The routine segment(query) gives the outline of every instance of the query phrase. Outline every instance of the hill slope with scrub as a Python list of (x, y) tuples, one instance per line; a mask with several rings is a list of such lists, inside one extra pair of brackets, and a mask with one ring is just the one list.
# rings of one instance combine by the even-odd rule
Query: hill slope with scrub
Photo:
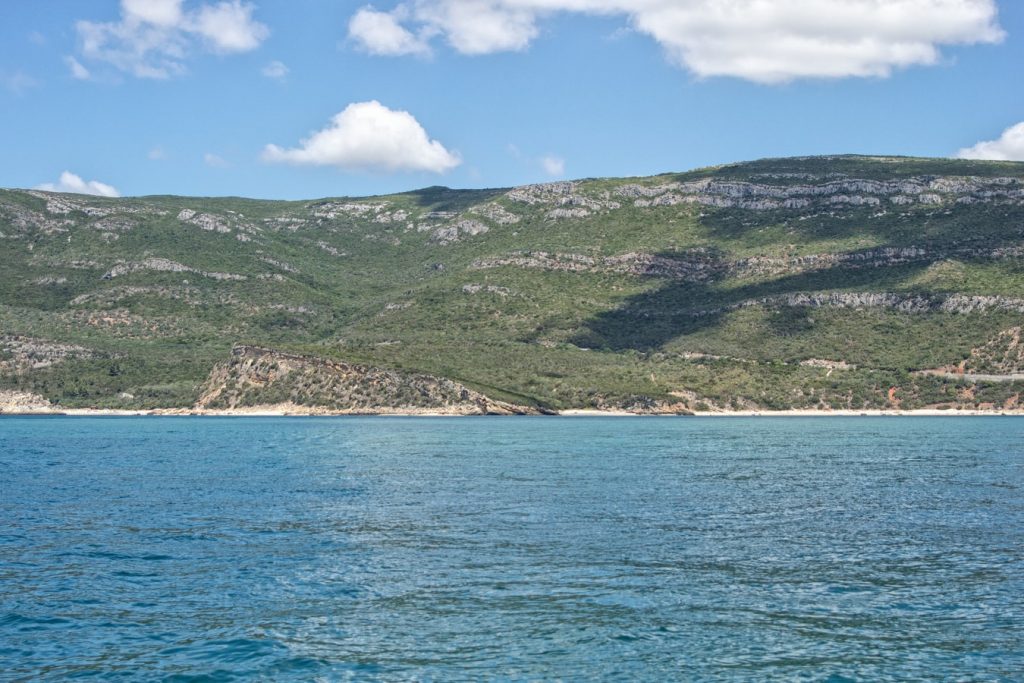
[(231, 405), (289, 404), (345, 410), (447, 407), (460, 413), (593, 409), (668, 412), (750, 409), (1015, 408), (1024, 388), (1020, 328), (1024, 315), (1024, 163), (845, 156), (764, 160), (646, 178), (594, 179), (491, 190), (432, 188), (396, 195), (292, 202), (160, 196), (116, 199), (20, 190), (0, 191), (0, 391), (64, 406), (127, 409), (190, 407), (230, 397)]

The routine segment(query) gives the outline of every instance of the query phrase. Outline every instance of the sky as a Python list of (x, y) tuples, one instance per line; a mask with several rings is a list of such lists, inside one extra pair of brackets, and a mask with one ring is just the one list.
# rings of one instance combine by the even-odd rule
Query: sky
[(847, 153), (1024, 160), (1024, 3), (1017, 0), (405, 0), (55, 0), (4, 0), (0, 14), (0, 187), (36, 188), (121, 196), (164, 194), (292, 199), (380, 194), (429, 186), (502, 187), (570, 178), (650, 175), (757, 158)]

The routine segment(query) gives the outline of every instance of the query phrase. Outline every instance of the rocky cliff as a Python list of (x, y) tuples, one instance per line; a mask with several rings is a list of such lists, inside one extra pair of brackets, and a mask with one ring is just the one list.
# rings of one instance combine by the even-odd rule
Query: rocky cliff
[(315, 356), (293, 354), (255, 346), (235, 346), (228, 361), (217, 364), (204, 384), (195, 409), (233, 409), (257, 406), (287, 405), (319, 408), (326, 412), (354, 414), (380, 414), (395, 413), (410, 414), (487, 415), (540, 414), (537, 409), (494, 400), (455, 381), (419, 373), (405, 373), (362, 365), (335, 361)]

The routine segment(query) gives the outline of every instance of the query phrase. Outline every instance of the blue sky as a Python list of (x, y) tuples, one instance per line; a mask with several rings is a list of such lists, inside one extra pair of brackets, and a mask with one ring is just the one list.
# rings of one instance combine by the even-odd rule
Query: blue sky
[(0, 34), (0, 98), (3, 113), (0, 186), (117, 191), (124, 195), (169, 194), (297, 198), (384, 193), (438, 184), (456, 187), (496, 187), (562, 178), (645, 175), (768, 156), (847, 153), (949, 156), (988, 140), (973, 155), (1024, 159), (1024, 125), (1017, 136), (1011, 128), (1024, 121), (1024, 3), (1007, 0), (737, 0), (424, 0), (365, 2), (334, 0), (50, 0), (4, 3)]

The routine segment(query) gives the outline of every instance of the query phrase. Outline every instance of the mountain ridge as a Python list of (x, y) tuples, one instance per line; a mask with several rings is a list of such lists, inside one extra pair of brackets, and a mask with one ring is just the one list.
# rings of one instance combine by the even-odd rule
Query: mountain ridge
[(1007, 338), (1024, 309), (1024, 163), (843, 155), (759, 160), (640, 178), (599, 178), (480, 190), (456, 190), (435, 186), (398, 194), (285, 201), (166, 196), (111, 198), (0, 189), (0, 390), (28, 392), (63, 406), (131, 409), (193, 406), (209, 373), (240, 344), (456, 380), (496, 401), (552, 409), (662, 410), (823, 408), (880, 409), (895, 405), (1004, 408), (1018, 399), (1021, 386), (1013, 382), (970, 383), (926, 372), (955, 365)]

